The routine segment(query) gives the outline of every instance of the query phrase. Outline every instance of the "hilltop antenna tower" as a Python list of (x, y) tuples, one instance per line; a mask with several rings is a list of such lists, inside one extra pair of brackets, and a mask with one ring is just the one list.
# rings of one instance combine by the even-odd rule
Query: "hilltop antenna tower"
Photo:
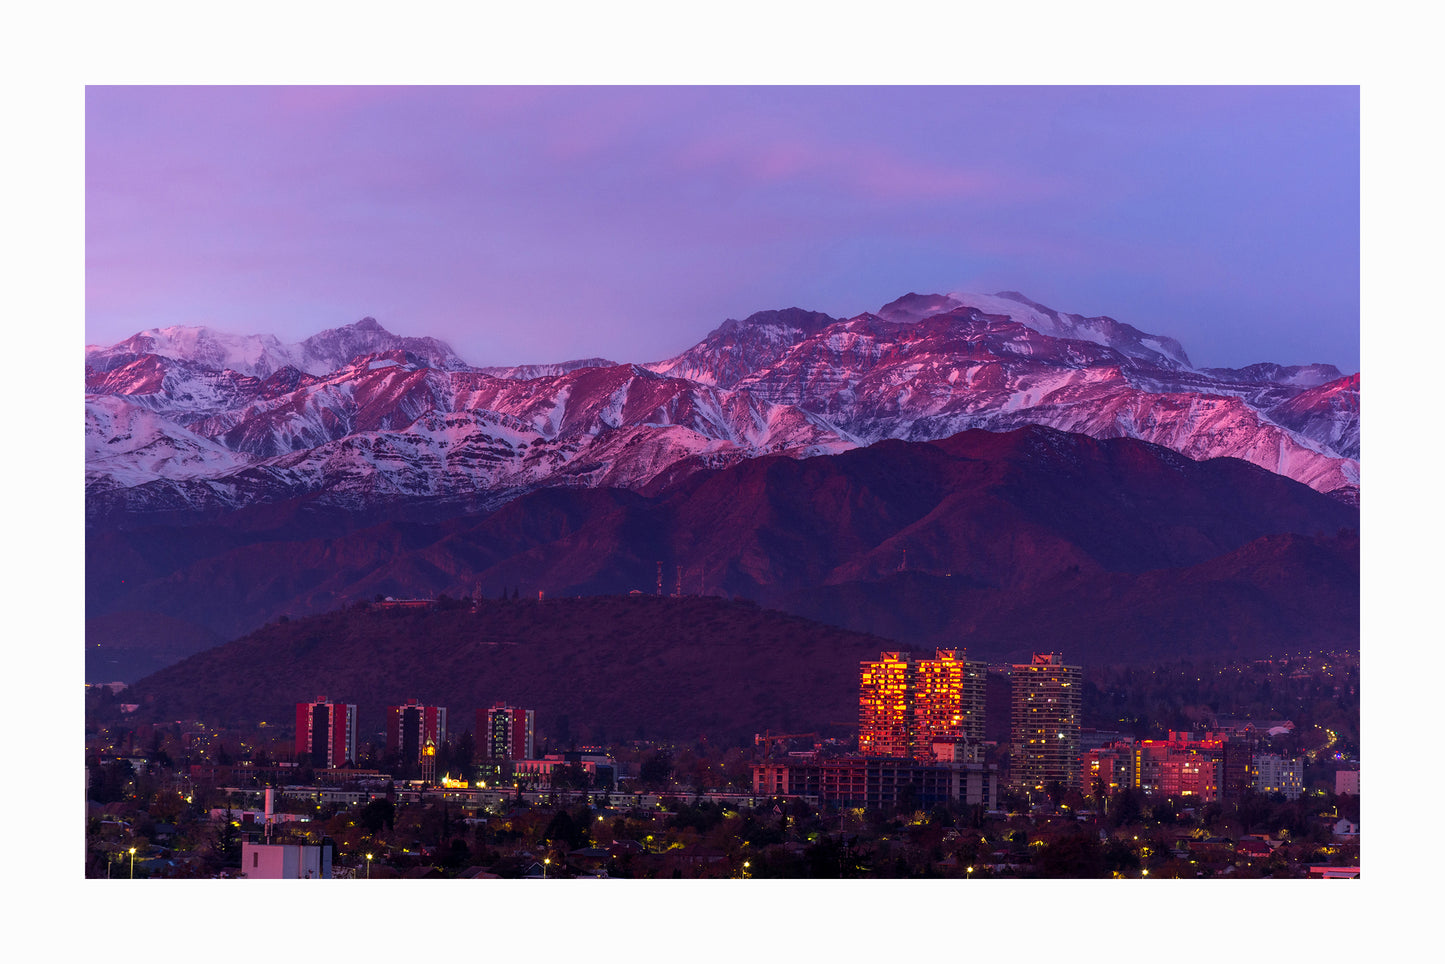
[(662, 561), (657, 561), (657, 584), (656, 593), (659, 597), (663, 595), (662, 574)]
[(679, 598), (683, 597), (682, 576), (682, 568), (679, 564), (676, 568), (676, 590), (675, 595)]

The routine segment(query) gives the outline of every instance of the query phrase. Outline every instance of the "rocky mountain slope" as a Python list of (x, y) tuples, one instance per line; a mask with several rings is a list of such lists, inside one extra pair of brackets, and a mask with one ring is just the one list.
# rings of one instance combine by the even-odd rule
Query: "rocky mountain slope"
[(1089, 318), (1056, 312), (1013, 292), (996, 295), (905, 296), (873, 313), (844, 320), (797, 312), (768, 312), (722, 326), (682, 355), (650, 367), (735, 388), (821, 416), (863, 444), (883, 438), (933, 439), (974, 427), (1000, 431), (1036, 423), (1098, 437), (1131, 437), (1159, 443), (1196, 459), (1226, 456), (1240, 458), (1349, 500), (1358, 492), (1358, 376), (1354, 396), (1321, 397), (1319, 387), (1341, 375), (1331, 366), (1282, 367), (1265, 363), (1245, 370), (1194, 370), (1177, 341), (1144, 333), (1105, 317)]
[[(660, 563), (665, 590), (746, 597), (924, 644), (969, 636), (982, 645), (1008, 634), (981, 612), (1011, 612), (1019, 631), (1057, 632), (1045, 612), (1097, 612), (1098, 632), (1142, 633), (1106, 613), (1157, 596), (1163, 611), (1214, 597), (1262, 645), (1269, 605), (1290, 613), (1302, 601), (1328, 623), (1280, 620), (1281, 639), (1357, 637), (1358, 623), (1325, 602), (1331, 592), (1358, 608), (1358, 552), (1337, 540), (1358, 527), (1359, 377), (1322, 365), (1195, 369), (1180, 344), (1108, 318), (1067, 314), (1011, 294), (910, 295), (850, 319), (790, 308), (727, 321), (678, 357), (641, 366), (593, 359), (495, 369), (472, 368), (435, 339), (395, 337), (370, 318), (296, 343), (189, 328), (145, 331), (118, 345), (86, 349), (87, 672), (97, 679), (166, 662), (279, 617), (319, 613), (381, 595), (605, 594), (655, 591)], [(1336, 541), (1318, 552), (1262, 553), (1259, 573), (1200, 575), (1202, 567), (1279, 536)], [(947, 603), (931, 617), (904, 606), (928, 585)], [(1180, 637), (1234, 646), (1214, 623)], [(1262, 596), (1250, 589), (1254, 578), (1277, 587)]]
[(439, 340), (393, 336), (371, 318), (288, 345), (270, 336), (232, 336), (197, 327), (145, 331), (115, 346), (87, 348), (87, 518), (94, 524), (139, 514), (213, 512), (310, 495), (354, 510), (401, 499), (446, 497), (482, 509), (543, 486), (618, 486), (646, 490), (688, 473), (774, 453), (803, 459), (889, 438), (928, 441), (973, 428), (1003, 431), (1034, 423), (1103, 438), (1132, 437), (1162, 444), (1192, 458), (1238, 457), (1349, 501), (1359, 493), (1358, 375), (1346, 378), (1329, 366), (1256, 365), (1245, 369), (1193, 369), (1179, 343), (1109, 319), (1057, 312), (1014, 293), (994, 295), (910, 295), (848, 320), (797, 309), (764, 312), (724, 324), (676, 358), (639, 367), (595, 359), (498, 369), (471, 369)]

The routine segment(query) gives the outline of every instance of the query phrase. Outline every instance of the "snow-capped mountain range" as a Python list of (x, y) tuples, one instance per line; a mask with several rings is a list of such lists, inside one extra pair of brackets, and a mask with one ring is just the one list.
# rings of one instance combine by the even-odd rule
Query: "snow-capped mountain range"
[(771, 453), (800, 458), (842, 451), (888, 438), (925, 442), (975, 427), (1002, 431), (1034, 423), (1100, 438), (1128, 436), (1162, 445), (1195, 459), (1237, 457), (1352, 502), (1359, 487), (1359, 378), (1326, 365), (1195, 369), (1179, 343), (1110, 319), (1061, 313), (1008, 291), (994, 295), (907, 295), (873, 312), (842, 320), (799, 309), (760, 312), (744, 320), (729, 320), (675, 358), (640, 366), (596, 359), (509, 368), (474, 368), (437, 339), (396, 337), (371, 318), (288, 345), (271, 336), (238, 336), (190, 326), (145, 331), (113, 346), (86, 347), (87, 514), (192, 508), (223, 509), (308, 495), (347, 507), (414, 498), (461, 498), (493, 504), (542, 486), (613, 486), (648, 491), (695, 471)]

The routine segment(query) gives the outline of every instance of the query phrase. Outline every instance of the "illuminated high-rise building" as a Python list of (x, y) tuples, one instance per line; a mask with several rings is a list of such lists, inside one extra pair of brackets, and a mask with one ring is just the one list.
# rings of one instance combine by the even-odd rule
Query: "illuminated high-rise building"
[(356, 759), (356, 705), (329, 702), (325, 696), (319, 696), (314, 702), (297, 704), (295, 750), (297, 756), (309, 755), (313, 767), (336, 768)]
[(860, 666), (859, 726), (859, 751), (863, 756), (912, 757), (914, 746), (914, 682), (915, 666), (911, 654), (906, 652), (883, 652), (877, 661), (861, 661)]
[(915, 672), (914, 721), (915, 743), (914, 757), (925, 762), (933, 758), (932, 746), (934, 739), (962, 737), (977, 746), (984, 740), (984, 716), (986, 685), (986, 663), (964, 659), (961, 651), (938, 649), (933, 660), (917, 660)]
[(908, 652), (884, 652), (878, 660), (860, 663), (859, 746), (862, 755), (910, 758), (923, 762), (933, 762), (935, 740), (961, 738), (976, 745), (983, 741), (986, 673), (985, 663), (963, 659), (960, 651), (939, 649), (934, 659), (916, 659)]
[(1058, 654), (1035, 654), (1029, 664), (1014, 665), (1011, 670), (1011, 786), (1026, 791), (1043, 791), (1053, 782), (1067, 788), (1078, 786), (1081, 730), (1082, 671), (1079, 667), (1065, 666)]
[(387, 752), (396, 753), (404, 764), (422, 763), (428, 743), (434, 748), (441, 746), (447, 738), (446, 707), (424, 706), (414, 699), (403, 705), (388, 707), (387, 716)]
[(534, 757), (534, 711), (501, 704), (497, 704), (486, 710), (479, 710), (477, 714), (477, 728), (479, 748), (485, 758), (493, 760), (525, 760)]

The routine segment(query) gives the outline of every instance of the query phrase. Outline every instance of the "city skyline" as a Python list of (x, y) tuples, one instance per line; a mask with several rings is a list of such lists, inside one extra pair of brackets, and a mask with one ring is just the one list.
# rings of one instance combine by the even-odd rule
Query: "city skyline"
[[(1412, 197), (1424, 185), (1428, 210), (1428, 177), (1413, 171), (1429, 154), (1420, 143), (1429, 131), (1417, 101), (1429, 87), (1399, 83), (1429, 61), (1413, 53), (1408, 33), (1372, 46), (1373, 25), (1255, 10), (1245, 27), (1241, 16), (1208, 18), (1135, 10), (1127, 22), (1100, 12), (1060, 8), (1016, 14), (972, 10), (950, 16), (931, 9), (871, 21), (769, 10), (767, 20), (708, 11), (702, 43), (687, 44), (678, 33), (661, 36), (676, 20), (658, 17), (663, 26), (638, 27), (612, 10), (548, 11), (546, 26), (530, 30), (511, 11), (451, 11), (460, 30), (438, 30), (435, 18), (336, 17), (334, 12), (289, 11), (284, 30), (269, 18), (228, 16), (225, 26), (194, 10), (163, 25), (119, 11), (86, 11), (92, 28), (77, 44), (47, 44), (40, 76), (82, 71), (88, 82), (246, 81), (262, 73), (290, 79), (349, 80), (446, 80), (461, 75), (507, 80), (667, 78), (712, 82), (759, 74), (763, 79), (864, 77), (870, 79), (997, 79), (1026, 83), (1074, 77), (1109, 83), (1159, 79), (1194, 84), (1241, 77), (1268, 83), (1323, 79), (1365, 84), (1368, 158), (1368, 295), (1362, 307), (1355, 275), (1355, 358), (1359, 351), (1361, 307), (1370, 318), (1373, 359), (1394, 321), (1404, 322), (1404, 338), (1415, 336), (1411, 279), (1426, 276), (1423, 260), (1428, 246), (1415, 243), (1420, 209)], [(280, 331), (257, 314), (215, 327), (239, 333), (271, 332), (290, 340), (372, 315), (397, 334), (444, 337), (471, 364), (540, 362), (594, 352), (540, 350), (513, 357), (483, 355), (426, 320), (425, 311), (368, 301), (308, 312), (297, 331)], [(1101, 303), (1072, 289), (1060, 297), (1014, 277), (1000, 282), (1062, 311), (1107, 313), (1123, 322), (1180, 339), (1196, 365), (1323, 361), (1356, 371), (1361, 364), (1320, 353), (1252, 351), (1244, 358), (1213, 358), (1192, 333), (1169, 326), (1115, 298)], [(728, 316), (792, 304), (845, 314), (875, 309), (907, 288), (833, 307), (789, 289), (776, 300), (752, 277), (755, 287), (719, 311), (689, 305), (695, 316), (677, 321), (678, 344), (690, 344)], [(1413, 596), (1426, 567), (1377, 567), (1379, 538), (1367, 541), (1371, 592), (1367, 616), (1370, 640), (1413, 618), (1414, 605), (1396, 606), (1393, 596)], [(1386, 783), (1373, 799), (1372, 842), (1372, 877), (1408, 881), (1399, 867), (1410, 851), (1394, 845), (1393, 811), (1411, 803)], [(1057, 909), (1061, 933), (1076, 933), (1118, 896), (1100, 886)], [(660, 926), (666, 939), (692, 936), (691, 894), (678, 889), (663, 906)], [(1298, 945), (1293, 930), (1273, 920), (1245, 926), (1251, 943), (1283, 951)], [(80, 217), (57, 216), (43, 189), (31, 219), (46, 232), (73, 235)], [(893, 937), (849, 934), (828, 944), (867, 957), (891, 951)], [(556, 902), (535, 900), (530, 890), (513, 902), (530, 925), (556, 916)], [(23, 187), (37, 179), (73, 198), (82, 173), (62, 163), (60, 174), (20, 178)], [(971, 890), (989, 911), (1012, 910), (1018, 887)], [(1372, 779), (1395, 772), (1399, 747), (1370, 744)], [(1425, 382), (1403, 371), (1371, 412), (1399, 409), (1390, 399)], [(634, 892), (616, 887), (587, 897), (619, 912), (630, 908)], [(953, 887), (921, 889), (925, 909), (938, 910), (956, 898)], [(1167, 892), (1132, 888), (1128, 897), (1148, 910), (1162, 910)], [(760, 929), (763, 940), (785, 946), (792, 924), (773, 922)], [(44, 272), (45, 301), (81, 286), (67, 276), (59, 286)], [(1307, 911), (1304, 891), (1281, 885), (1286, 909)], [(1399, 511), (1414, 501), (1382, 485), (1380, 503)], [(35, 113), (72, 115), (84, 96), (62, 90), (63, 109)], [(203, 936), (216, 926), (184, 914), (183, 933)], [(1387, 436), (1375, 444), (1383, 418), (1372, 414), (1371, 448), (1399, 451)], [(1154, 913), (1145, 933), (1161, 936), (1177, 917)], [(983, 287), (965, 279), (929, 279), (924, 288)], [(38, 170), (53, 166), (51, 151), (34, 148), (30, 165)], [(196, 887), (186, 894), (189, 909), (201, 910), (208, 892)], [(379, 939), (392, 950), (412, 945), (413, 937), (397, 934)], [(1364, 932), (1347, 927), (1336, 940), (1358, 945)], [(352, 899), (337, 892), (326, 897), (326, 907), (341, 909)], [(1424, 349), (1400, 353), (1423, 360), (1433, 354), (1432, 334)], [(891, 889), (882, 882), (862, 892), (884, 899)], [(1402, 474), (1387, 463), (1379, 478), (1396, 483)], [(1370, 888), (1395, 907), (1395, 889)], [(138, 907), (121, 886), (105, 892)], [(38, 846), (30, 863), (51, 866)], [(726, 912), (742, 908), (736, 896), (722, 904)], [(417, 30), (419, 43), (409, 44), (408, 21)], [(179, 323), (215, 323), (216, 318), (186, 318)], [(988, 947), (1005, 946), (1005, 938), (985, 938)], [(69, 143), (64, 152), (72, 164), (79, 152)], [(1388, 584), (1391, 601), (1381, 605), (1381, 587)], [(843, 32), (828, 20), (853, 22)], [(202, 43), (196, 28), (214, 28)], [(85, 342), (110, 341), (85, 332)], [(68, 126), (88, 137), (76, 118)], [(65, 261), (77, 261), (69, 242)]]

